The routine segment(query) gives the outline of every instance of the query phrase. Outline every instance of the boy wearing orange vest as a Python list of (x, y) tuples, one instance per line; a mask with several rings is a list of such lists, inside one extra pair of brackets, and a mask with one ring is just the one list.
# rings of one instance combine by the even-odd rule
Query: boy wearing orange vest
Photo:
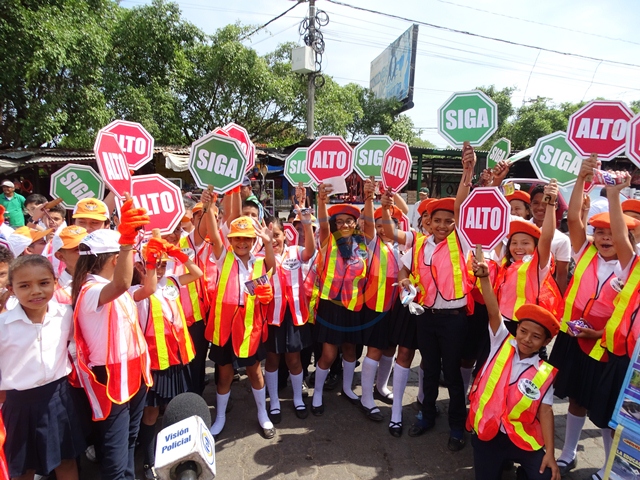
[(467, 421), (467, 429), (473, 433), (472, 442), (474, 449), (474, 467), (477, 480), (497, 480), (501, 478), (503, 462), (510, 460), (516, 462), (529, 480), (560, 480), (560, 473), (554, 457), (553, 382), (557, 370), (538, 356), (540, 349), (547, 345), (559, 331), (560, 325), (558, 320), (544, 308), (533, 304), (525, 304), (517, 310), (518, 324), (515, 337), (510, 335), (504, 323), (496, 297), (491, 287), (488, 267), (482, 257), (473, 261), (474, 275), (479, 278), (489, 318), (491, 348), (489, 357), (474, 382), (469, 395), (470, 409)]

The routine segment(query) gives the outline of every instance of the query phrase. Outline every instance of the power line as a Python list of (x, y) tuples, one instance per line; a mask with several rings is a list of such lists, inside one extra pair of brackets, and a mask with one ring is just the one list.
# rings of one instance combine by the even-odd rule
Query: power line
[(248, 34), (245, 35), (239, 39), (241, 41), (246, 39), (275, 21), (284, 16), (295, 8), (301, 3), (304, 3), (303, 0), (298, 0), (294, 5), (282, 13), (273, 18), (262, 25), (258, 27)]
[(640, 45), (640, 43), (620, 38), (610, 37), (605, 35), (573, 29), (566, 27), (545, 23), (523, 18), (500, 13), (487, 10), (467, 5), (460, 4), (446, 0), (435, 0), (441, 3), (449, 4), (455, 6), (472, 10), (510, 19), (534, 24), (547, 27), (554, 28), (580, 34), (616, 41), (627, 43), (635, 45)]
[(484, 35), (425, 22), (393, 14), (378, 11), (362, 7), (352, 5), (336, 0), (326, 0), (336, 5), (342, 6), (357, 10), (384, 16), (395, 19), (418, 24), (437, 29), (465, 35), (517, 46), (544, 51), (552, 53), (595, 61), (619, 65), (636, 68), (640, 68), (640, 64), (635, 64), (598, 58), (580, 54), (566, 52), (517, 42), (499, 38)]

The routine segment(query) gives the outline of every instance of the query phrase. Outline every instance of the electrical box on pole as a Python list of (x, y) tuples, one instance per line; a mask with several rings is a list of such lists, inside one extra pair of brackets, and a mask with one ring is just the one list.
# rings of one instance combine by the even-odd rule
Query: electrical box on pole
[(303, 46), (292, 49), (292, 71), (295, 73), (306, 74), (315, 72), (316, 64), (315, 53), (312, 47), (307, 46)]

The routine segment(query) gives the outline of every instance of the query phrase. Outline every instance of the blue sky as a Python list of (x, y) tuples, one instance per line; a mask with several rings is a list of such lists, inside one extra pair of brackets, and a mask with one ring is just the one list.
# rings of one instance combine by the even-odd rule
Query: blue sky
[[(639, 65), (631, 67), (561, 55), (477, 38), (420, 25), (415, 81), (414, 108), (406, 112), (423, 132), (422, 137), (442, 147), (447, 145), (435, 130), (437, 109), (453, 92), (472, 89), (477, 86), (495, 84), (497, 88), (517, 87), (512, 100), (517, 107), (526, 99), (544, 96), (557, 102), (588, 100), (596, 97), (629, 102), (640, 98), (640, 0), (538, 0), (534, 1), (500, 0), (342, 0), (345, 3), (447, 27), (559, 51)], [(411, 23), (332, 4), (326, 0), (316, 0), (317, 7), (328, 13), (330, 22), (322, 29), (326, 45), (322, 70), (341, 84), (353, 82), (369, 87), (370, 62), (412, 24)], [(239, 21), (244, 24), (260, 25), (291, 7), (292, 0), (178, 0), (183, 16), (209, 34), (222, 26)], [(272, 51), (278, 44), (289, 41), (302, 43), (297, 26), (308, 11), (306, 2), (244, 42), (262, 54)], [(130, 7), (150, 2), (139, 0), (122, 0), (121, 6)]]

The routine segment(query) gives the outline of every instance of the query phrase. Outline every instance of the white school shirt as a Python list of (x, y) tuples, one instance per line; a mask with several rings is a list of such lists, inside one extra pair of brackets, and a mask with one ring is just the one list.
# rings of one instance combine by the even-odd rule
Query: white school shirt
[[(598, 282), (597, 291), (599, 292), (604, 281), (605, 281), (613, 274), (619, 277), (623, 274), (619, 261), (616, 259), (607, 261), (597, 252), (597, 274)], [(572, 251), (572, 257), (576, 263), (577, 263), (587, 247), (589, 246), (589, 242), (585, 241), (585, 242), (577, 253)]]
[[(88, 275), (86, 282), (97, 283), (86, 291), (82, 302), (75, 306), (79, 309), (78, 316), (78, 322), (82, 331), (82, 335), (89, 350), (89, 363), (88, 367), (100, 366), (104, 366), (107, 358), (107, 343), (109, 336), (108, 328), (109, 320), (109, 310), (106, 305), (98, 306), (100, 295), (102, 290), (110, 281), (97, 275)], [(127, 318), (137, 318), (137, 311), (135, 302), (131, 301), (123, 302)]]
[[(515, 383), (525, 370), (532, 366), (538, 370), (540, 360), (539, 355), (536, 354), (528, 358), (520, 358), (515, 339), (509, 340), (514, 347), (516, 347), (512, 361), (512, 368), (509, 383)], [(489, 324), (490, 346), (490, 354), (481, 371), (481, 375), (484, 375), (487, 368), (491, 360), (497, 354), (509, 332), (502, 321), (495, 335)], [(554, 388), (551, 384), (541, 402), (552, 407), (553, 401)], [(503, 433), (506, 433), (502, 424), (500, 428)]]
[(26, 390), (45, 385), (68, 375), (71, 371), (71, 365), (68, 354), (68, 344), (73, 338), (73, 314), (70, 306), (60, 304), (53, 299), (48, 304), (48, 309), (42, 324), (31, 323), (20, 304), (11, 310), (0, 315), (0, 390)]
[[(466, 296), (461, 299), (449, 301), (444, 300), (438, 291), (434, 305), (429, 308), (438, 309), (460, 309), (465, 308), (467, 304), (467, 300)], [(432, 256), (436, 246), (433, 235), (430, 235), (425, 242), (424, 257), (426, 264), (430, 265)], [(413, 252), (414, 244), (413, 248), (409, 249), (402, 255), (402, 266), (405, 266), (410, 272), (413, 259)], [(469, 247), (460, 242), (461, 249), (464, 256), (466, 258), (469, 251)]]
[[(551, 253), (553, 257), (556, 262), (569, 262), (571, 259), (571, 243), (569, 237), (565, 234), (554, 228), (554, 234), (551, 245)], [(534, 219), (533, 218), (528, 221), (535, 225)]]

